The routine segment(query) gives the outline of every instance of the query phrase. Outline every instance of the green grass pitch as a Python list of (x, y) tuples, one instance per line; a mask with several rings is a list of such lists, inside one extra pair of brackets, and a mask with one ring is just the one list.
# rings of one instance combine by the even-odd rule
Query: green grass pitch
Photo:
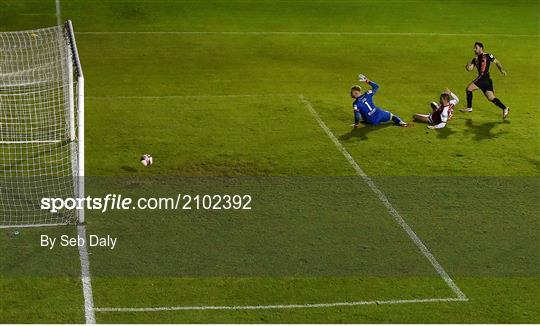
[[(100, 323), (540, 323), (540, 230), (538, 201), (540, 153), (540, 66), (539, 4), (535, 1), (335, 1), (325, 0), (303, 1), (89, 1), (61, 1), (61, 18), (73, 20), (86, 82), (86, 168), (89, 194), (121, 193), (134, 196), (167, 196), (178, 192), (207, 193), (250, 193), (253, 197), (253, 210), (242, 212), (115, 211), (104, 214), (88, 212), (87, 233), (119, 236), (116, 250), (90, 248), (90, 260), (96, 322)], [(0, 234), (0, 323), (84, 323), (85, 317), (78, 250), (71, 248), (48, 250), (39, 247), (39, 235), (78, 234), (73, 226), (22, 230), (19, 237), (2, 228)], [(409, 121), (414, 113), (425, 113), (446, 86), (460, 97), (459, 109), (465, 106), (465, 87), (476, 75), (463, 67), (473, 57), (472, 44), (478, 40), (504, 64), (509, 76), (503, 77), (492, 67), (496, 95), (511, 108), (509, 120), (502, 122), (500, 110), (475, 91), (473, 114), (456, 111), (447, 128), (435, 132), (416, 122), (409, 129), (390, 126), (364, 127), (351, 131), (352, 111), (348, 91), (360, 71), (382, 86), (374, 102)], [(313, 108), (338, 141), (374, 182), (464, 293), (468, 301), (429, 302), (240, 310), (106, 311), (101, 308), (131, 308), (288, 305), (406, 300), (457, 297), (315, 120), (302, 98)], [(55, 1), (0, 0), (0, 32), (51, 26), (56, 23)], [(151, 153), (156, 164), (146, 169), (137, 161), (141, 153)]]

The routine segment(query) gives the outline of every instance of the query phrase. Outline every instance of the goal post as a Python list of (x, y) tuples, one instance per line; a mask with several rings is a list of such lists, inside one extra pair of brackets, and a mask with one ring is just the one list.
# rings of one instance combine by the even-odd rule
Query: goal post
[[(76, 109), (73, 100), (70, 107), (70, 113), (74, 115), (77, 110), (77, 126), (75, 131), (75, 121), (74, 116), (69, 118), (73, 120), (71, 132), (72, 132), (71, 139), (72, 142), (77, 142), (77, 154), (76, 163), (74, 167), (74, 172), (76, 168), (77, 198), (85, 198), (85, 191), (84, 178), (85, 174), (84, 165), (84, 86), (84, 76), (78, 53), (73, 27), (71, 20), (69, 20), (65, 23), (72, 57), (66, 65), (73, 67), (74, 65), (77, 78), (77, 105)], [(84, 209), (78, 211), (78, 222), (83, 224), (85, 220)], [(73, 72), (68, 75), (73, 78)], [(73, 85), (69, 88), (73, 91)], [(74, 101), (74, 95), (70, 96)]]
[(65, 25), (33, 30), (9, 32), (0, 32), (0, 228), (74, 224), (84, 222), (84, 210), (63, 209), (54, 212), (41, 206), (42, 198), (84, 198), (84, 77), (80, 62), (71, 21), (67, 21)]

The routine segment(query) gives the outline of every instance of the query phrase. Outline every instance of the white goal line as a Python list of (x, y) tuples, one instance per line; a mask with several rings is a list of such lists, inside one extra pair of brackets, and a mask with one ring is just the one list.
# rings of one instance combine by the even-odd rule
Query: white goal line
[(530, 34), (508, 34), (502, 33), (498, 34), (468, 33), (433, 33), (411, 32), (322, 32), (282, 31), (202, 31), (80, 31), (75, 34), (90, 35), (125, 34), (172, 35), (295, 35), (318, 36), (401, 36), (424, 37), (428, 36), (469, 37), (506, 37), (529, 38), (539, 38), (540, 35)]
[(130, 308), (126, 307), (118, 307), (120, 308), (109, 307), (93, 308), (97, 312), (148, 312), (171, 311), (197, 311), (220, 310), (259, 310), (282, 309), (322, 308), (353, 306), (370, 305), (408, 304), (419, 303), (436, 303), (468, 301), (468, 298), (427, 298), (425, 299), (377, 300), (369, 301), (338, 302), (330, 303), (318, 303), (296, 304), (261, 305), (229, 306), (181, 306), (159, 307), (134, 307)]
[[(81, 266), (81, 280), (83, 291), (84, 306), (85, 314), (85, 318), (86, 324), (96, 324), (95, 312), (92, 283), (90, 271), (90, 262), (87, 241), (85, 241), (83, 246), (78, 246), (80, 264)], [(78, 236), (86, 240), (87, 240), (86, 225), (78, 225), (77, 228)]]

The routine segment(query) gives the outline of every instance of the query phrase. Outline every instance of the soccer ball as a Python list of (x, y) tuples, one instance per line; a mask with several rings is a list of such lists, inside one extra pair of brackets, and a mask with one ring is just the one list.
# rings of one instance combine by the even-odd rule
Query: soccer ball
[(140, 159), (141, 164), (143, 164), (145, 166), (149, 166), (153, 164), (153, 159), (151, 155), (147, 154), (143, 154)]

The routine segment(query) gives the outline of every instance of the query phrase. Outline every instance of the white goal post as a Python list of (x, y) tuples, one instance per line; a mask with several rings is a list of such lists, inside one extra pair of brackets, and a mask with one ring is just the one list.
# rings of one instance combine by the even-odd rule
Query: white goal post
[(0, 228), (74, 224), (84, 222), (84, 210), (69, 210), (65, 209), (55, 212), (41, 208), (42, 198), (84, 198), (84, 80), (71, 21), (67, 21), (65, 25), (33, 30), (9, 32), (0, 32)]

